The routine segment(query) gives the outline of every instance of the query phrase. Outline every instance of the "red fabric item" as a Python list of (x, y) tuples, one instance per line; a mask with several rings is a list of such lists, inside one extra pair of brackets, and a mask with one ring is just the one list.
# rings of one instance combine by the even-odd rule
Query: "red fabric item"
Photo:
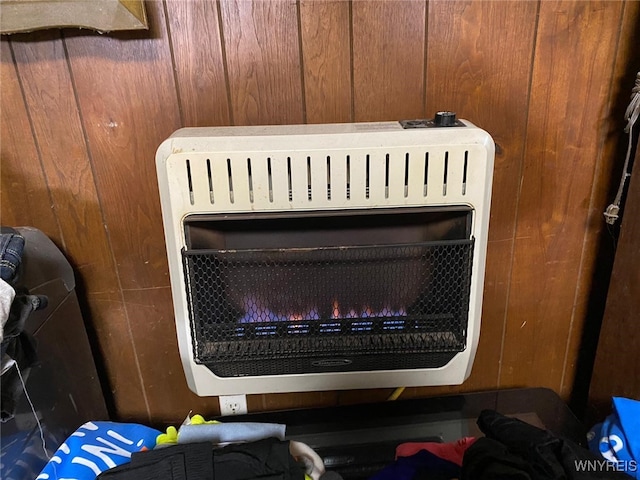
[(454, 442), (446, 443), (429, 442), (423, 443), (410, 442), (399, 445), (396, 449), (396, 459), (400, 457), (408, 457), (414, 455), (420, 451), (425, 450), (443, 459), (462, 466), (464, 452), (477, 440), (473, 437), (464, 437)]

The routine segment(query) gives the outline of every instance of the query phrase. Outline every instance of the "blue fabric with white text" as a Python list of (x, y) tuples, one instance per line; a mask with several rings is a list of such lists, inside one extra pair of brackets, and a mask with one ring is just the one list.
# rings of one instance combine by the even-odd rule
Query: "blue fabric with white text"
[(113, 467), (129, 462), (132, 453), (140, 451), (144, 448), (153, 449), (156, 442), (156, 438), (161, 432), (151, 428), (137, 424), (106, 422), (95, 421), (86, 423), (77, 429), (59, 448), (40, 474), (35, 480), (56, 480), (64, 478), (66, 480), (95, 480), (98, 474)]

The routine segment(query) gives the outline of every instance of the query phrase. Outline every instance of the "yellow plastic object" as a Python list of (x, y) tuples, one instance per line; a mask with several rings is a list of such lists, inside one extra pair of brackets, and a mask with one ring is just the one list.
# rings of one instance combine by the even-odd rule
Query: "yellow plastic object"
[[(166, 433), (161, 434), (157, 436), (156, 441), (156, 445), (167, 444), (178, 444), (178, 439), (179, 431), (173, 426), (171, 426), (166, 429)], [(185, 424), (195, 425), (212, 424), (217, 424), (222, 423), (216, 420), (212, 420), (206, 421), (202, 415), (197, 414), (185, 420)]]
[(170, 426), (166, 429), (166, 433), (161, 434), (157, 436), (156, 441), (156, 445), (169, 444), (176, 444), (178, 440), (178, 431), (174, 426)]
[(212, 424), (216, 424), (221, 423), (221, 422), (214, 420), (206, 421), (201, 415), (197, 414), (192, 417), (191, 416), (190, 423), (191, 425)]
[(389, 399), (386, 400), (391, 401), (397, 400), (404, 391), (406, 387), (397, 387), (393, 392), (388, 398)]

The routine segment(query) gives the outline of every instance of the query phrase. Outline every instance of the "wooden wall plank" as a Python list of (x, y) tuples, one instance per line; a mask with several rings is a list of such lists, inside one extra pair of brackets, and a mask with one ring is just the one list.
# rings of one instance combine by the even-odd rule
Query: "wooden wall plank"
[(219, 26), (219, 18), (216, 1), (206, 0), (196, 0), (184, 1), (166, 0), (167, 18), (170, 29), (178, 90), (183, 118), (183, 127), (230, 125), (229, 106), (225, 77), (224, 63)]
[(1, 50), (0, 95), (2, 108), (0, 108), (0, 132), (1, 224), (8, 226), (32, 226), (40, 229), (61, 247), (62, 239), (36, 146), (15, 65), (13, 59), (9, 42), (3, 39), (0, 43)]
[[(98, 364), (105, 367), (111, 389), (118, 390), (117, 398), (107, 398), (107, 404), (114, 404), (116, 417), (127, 417), (139, 413), (138, 406), (131, 410), (133, 404), (145, 407), (146, 403), (127, 318), (119, 294), (119, 282), (103, 221), (98, 198), (62, 41), (58, 32), (47, 31), (11, 37), (18, 69), (24, 89), (26, 101), (33, 123), (33, 131), (38, 144), (43, 167), (65, 241), (65, 254), (73, 266), (79, 281), (78, 294), (83, 300), (88, 292), (94, 297), (107, 293), (112, 301), (91, 303), (85, 321), (91, 324), (101, 351)], [(108, 340), (112, 335), (120, 339), (116, 345)], [(61, 117), (66, 121), (55, 121)]]
[(223, 32), (227, 61), (233, 117), (236, 125), (271, 124), (289, 124), (304, 123), (302, 85), (297, 22), (297, 8), (295, 2), (252, 2), (241, 0), (220, 0), (223, 23)]
[(625, 125), (624, 118), (635, 76), (640, 66), (640, 2), (628, 0), (624, 3), (623, 17), (621, 24), (609, 99), (609, 106), (602, 112), (598, 123), (602, 148), (597, 163), (587, 223), (590, 227), (586, 233), (583, 256), (572, 326), (567, 347), (567, 356), (561, 391), (564, 397), (571, 395), (573, 411), (582, 411), (585, 405), (598, 339), (598, 335), (604, 312), (615, 250), (613, 237), (604, 220), (603, 212), (615, 197), (627, 148), (627, 135), (622, 131)]
[(350, 17), (350, 3), (343, 1), (309, 0), (300, 0), (300, 22), (303, 58), (305, 93), (306, 119), (308, 123), (317, 123), (348, 122), (352, 120), (352, 99)]
[[(91, 333), (95, 336), (99, 336), (100, 355), (104, 358), (109, 378), (114, 411), (112, 420), (137, 422), (146, 424), (154, 419), (150, 416), (150, 410), (148, 406), (148, 393), (138, 371), (139, 360), (137, 352), (131, 352), (131, 343), (132, 335), (127, 331), (131, 325), (146, 320), (134, 317), (127, 310), (124, 305), (121, 291), (113, 292), (106, 291), (100, 292), (87, 291), (86, 300), (90, 308), (90, 317), (96, 326)], [(149, 343), (156, 342), (156, 339), (149, 337), (145, 340)], [(127, 317), (132, 321), (127, 323)], [(147, 372), (142, 371), (143, 375)]]
[(526, 153), (521, 197), (519, 205), (514, 258), (500, 386), (533, 385), (560, 389), (584, 238), (590, 227), (586, 224), (600, 137), (598, 120), (606, 105), (622, 5), (618, 2), (541, 1), (527, 131)]
[(70, 34), (65, 40), (69, 52), (71, 68), (96, 175), (96, 181), (123, 289), (169, 286), (168, 271), (154, 159), (157, 146), (180, 126), (180, 121), (162, 2), (150, 2), (147, 6), (151, 28), (150, 32), (129, 32), (107, 36), (95, 34)]
[(426, 1), (422, 0), (408, 0), (399, 2), (381, 1), (353, 0), (352, 7), (354, 90), (354, 113), (355, 121), (368, 121), (397, 120), (424, 117), (425, 31)]
[(529, 83), (536, 25), (537, 2), (487, 2), (434, 0), (429, 2), (427, 56), (427, 116), (432, 117), (436, 110), (451, 110), (488, 131), (497, 143), (494, 174), (486, 276), (480, 344), (471, 377), (459, 390), (478, 390), (496, 387), (507, 303), (517, 204), (524, 150), (524, 137), (522, 133), (526, 127)]
[(199, 397), (188, 389), (179, 355), (177, 339), (175, 333), (172, 301), (170, 286), (152, 289), (124, 291), (124, 296), (129, 316), (140, 320), (132, 323), (132, 333), (136, 341), (138, 357), (145, 381), (145, 388), (149, 401), (150, 416), (154, 425), (162, 428), (181, 423), (191, 410), (206, 417), (219, 415), (219, 406), (217, 397)]

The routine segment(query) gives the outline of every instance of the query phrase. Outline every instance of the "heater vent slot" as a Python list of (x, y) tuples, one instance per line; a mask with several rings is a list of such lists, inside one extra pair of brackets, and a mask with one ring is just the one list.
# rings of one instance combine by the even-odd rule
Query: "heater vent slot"
[(389, 154), (386, 154), (385, 159), (385, 183), (384, 194), (385, 198), (389, 198)]
[(428, 193), (428, 185), (429, 163), (429, 154), (427, 151), (425, 154), (424, 169), (423, 190), (423, 196), (427, 197)]
[(370, 199), (370, 157), (368, 154), (366, 157), (366, 166), (365, 183), (366, 199)]
[(351, 167), (350, 157), (348, 154), (346, 157), (346, 196), (347, 200), (350, 200), (351, 196), (351, 173), (350, 175)]
[(463, 173), (462, 186), (462, 195), (466, 195), (467, 180), (468, 166), (468, 156), (469, 152), (465, 150), (464, 159)]
[(211, 163), (209, 159), (208, 158), (206, 162), (207, 164), (207, 176), (209, 189), (209, 193), (210, 203), (213, 204), (215, 203), (215, 199), (214, 194), (212, 177), (211, 172)]
[(326, 160), (327, 162), (326, 166), (327, 170), (327, 200), (331, 201), (331, 159), (328, 155)]
[(312, 190), (312, 174), (311, 161), (311, 157), (307, 156), (306, 158), (307, 170), (307, 197), (309, 201), (311, 201), (313, 197), (311, 196), (313, 195)]
[(186, 166), (187, 180), (189, 196), (189, 200), (192, 205), (194, 204), (194, 196), (193, 187), (192, 176), (191, 171), (190, 160), (186, 159)]
[(272, 175), (271, 158), (267, 158), (267, 166), (268, 182), (269, 202), (273, 204), (273, 179)]
[(405, 156), (404, 177), (404, 194), (405, 198), (408, 197), (409, 174), (409, 155), (407, 152)]
[(229, 199), (232, 204), (235, 202), (234, 194), (233, 176), (232, 173), (231, 160), (227, 158), (227, 169), (228, 179)]
[(254, 201), (254, 197), (253, 182), (251, 166), (251, 160), (249, 157), (247, 160), (247, 172), (248, 178), (249, 196), (249, 200), (252, 204)]
[(288, 198), (289, 202), (292, 202), (293, 200), (292, 177), (291, 170), (291, 158), (287, 156), (287, 169), (288, 191)]
[(447, 183), (448, 179), (449, 157), (449, 152), (445, 152), (444, 163), (443, 187), (443, 196), (447, 196)]

